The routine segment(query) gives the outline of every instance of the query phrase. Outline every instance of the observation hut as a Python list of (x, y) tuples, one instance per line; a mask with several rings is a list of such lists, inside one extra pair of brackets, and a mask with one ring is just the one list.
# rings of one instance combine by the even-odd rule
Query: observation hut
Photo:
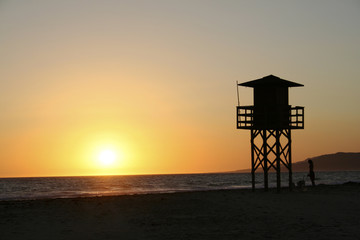
[[(255, 172), (260, 166), (264, 172), (264, 188), (268, 191), (268, 172), (272, 168), (276, 171), (277, 181), (277, 190), (280, 191), (281, 187), (281, 166), (289, 171), (289, 188), (292, 189), (292, 168), (291, 145), (291, 129), (304, 129), (304, 107), (289, 105), (289, 96), (288, 89), (291, 87), (301, 87), (304, 85), (289, 81), (270, 75), (259, 79), (237, 84), (238, 102), (237, 111), (237, 129), (245, 129), (251, 131), (251, 165), (252, 189), (255, 190)], [(248, 87), (253, 88), (253, 106), (241, 106), (239, 96), (239, 86)]]

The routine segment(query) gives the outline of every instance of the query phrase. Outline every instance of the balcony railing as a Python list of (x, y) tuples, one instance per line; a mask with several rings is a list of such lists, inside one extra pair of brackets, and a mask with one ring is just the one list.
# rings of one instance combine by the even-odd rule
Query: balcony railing
[(254, 112), (255, 106), (237, 106), (237, 128), (240, 129), (304, 129), (304, 107), (297, 106), (293, 107), (290, 106), (281, 108), (273, 108), (272, 110), (259, 108)]
[(252, 129), (254, 125), (254, 106), (237, 106), (237, 128), (240, 129)]
[(304, 129), (304, 107), (296, 106), (294, 107), (290, 107), (289, 125), (291, 129)]

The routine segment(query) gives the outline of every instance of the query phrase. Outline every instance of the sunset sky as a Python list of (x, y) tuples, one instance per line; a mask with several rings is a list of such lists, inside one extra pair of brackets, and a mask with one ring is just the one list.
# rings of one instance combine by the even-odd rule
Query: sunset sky
[[(304, 84), (304, 87), (290, 89), (290, 105), (305, 106), (305, 129), (292, 131), (293, 162), (319, 155), (338, 152), (360, 152), (360, 2), (355, 0), (256, 1), (166, 0), (141, 1), (89, 0), (0, 0), (0, 177), (130, 174), (196, 173), (238, 170), (250, 167), (250, 131), (236, 129), (236, 81), (245, 82), (272, 74), (284, 79)], [(252, 89), (242, 88), (240, 92), (242, 104), (252, 104)], [(115, 154), (114, 159), (101, 160), (101, 156)]]

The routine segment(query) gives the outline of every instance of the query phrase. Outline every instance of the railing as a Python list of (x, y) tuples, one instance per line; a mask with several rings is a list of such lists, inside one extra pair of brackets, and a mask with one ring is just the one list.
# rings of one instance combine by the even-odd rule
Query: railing
[(290, 106), (282, 108), (275, 108), (272, 110), (266, 110), (259, 108), (254, 112), (254, 106), (237, 106), (237, 128), (240, 129), (304, 129), (304, 107), (297, 106), (293, 107)]
[(295, 107), (291, 107), (290, 110), (289, 125), (291, 129), (304, 129), (304, 107), (296, 106)]
[(254, 113), (254, 106), (237, 106), (237, 128), (240, 129), (252, 129), (254, 125), (254, 116), (253, 111)]

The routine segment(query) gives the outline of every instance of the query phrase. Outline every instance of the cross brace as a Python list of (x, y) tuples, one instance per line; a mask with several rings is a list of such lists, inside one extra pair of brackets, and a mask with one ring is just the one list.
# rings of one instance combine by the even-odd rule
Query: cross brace
[(292, 172), (291, 149), (291, 129), (271, 130), (265, 130), (251, 129), (251, 159), (252, 189), (255, 190), (255, 171), (261, 166), (264, 172), (264, 186), (265, 190), (268, 190), (268, 171), (272, 168), (276, 171), (277, 181), (277, 190), (280, 191), (281, 187), (281, 166), (284, 166), (289, 172), (289, 188), (292, 189)]

